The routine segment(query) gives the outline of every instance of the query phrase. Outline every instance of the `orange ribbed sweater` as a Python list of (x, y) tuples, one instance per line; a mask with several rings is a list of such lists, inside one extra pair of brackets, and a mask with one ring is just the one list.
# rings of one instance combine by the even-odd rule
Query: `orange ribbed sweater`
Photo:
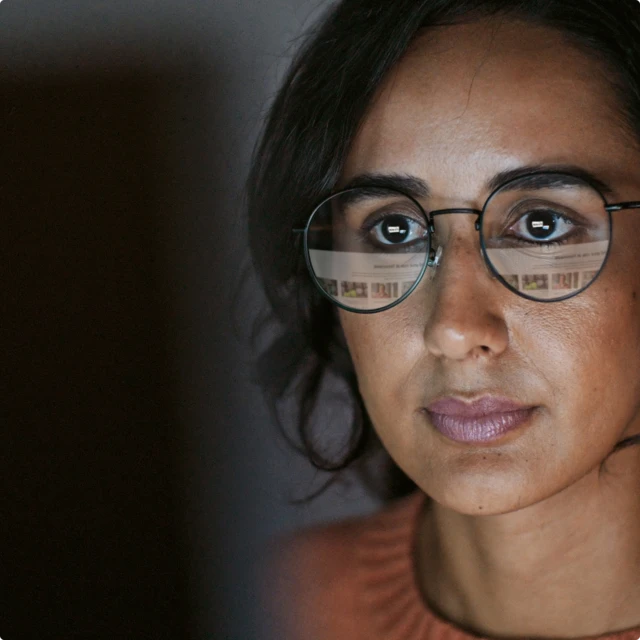
[[(424, 604), (414, 572), (413, 549), (419, 512), (424, 502), (424, 494), (418, 492), (373, 515), (316, 528), (285, 538), (278, 543), (265, 577), (267, 608), (273, 615), (274, 638), (281, 640), (478, 640), (477, 636), (472, 635), (438, 617)], [(639, 640), (639, 628), (602, 636), (601, 640)]]

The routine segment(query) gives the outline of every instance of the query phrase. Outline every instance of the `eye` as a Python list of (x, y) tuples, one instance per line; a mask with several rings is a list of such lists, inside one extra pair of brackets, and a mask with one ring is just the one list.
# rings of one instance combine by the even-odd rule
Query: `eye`
[(564, 214), (549, 208), (541, 208), (525, 212), (509, 229), (515, 236), (524, 241), (538, 244), (555, 243), (561, 242), (569, 238), (576, 229), (575, 223)]
[(407, 216), (398, 214), (387, 214), (377, 219), (369, 222), (366, 226), (368, 232), (372, 237), (375, 243), (388, 246), (399, 245), (408, 245), (426, 239), (428, 232), (424, 223)]

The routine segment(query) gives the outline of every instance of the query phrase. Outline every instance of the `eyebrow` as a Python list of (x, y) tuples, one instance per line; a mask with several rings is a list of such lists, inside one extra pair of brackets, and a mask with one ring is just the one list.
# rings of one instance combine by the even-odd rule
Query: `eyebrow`
[[(579, 166), (578, 165), (531, 165), (498, 173), (485, 185), (491, 192), (510, 181), (514, 181), (513, 189), (525, 187), (532, 189), (539, 189), (568, 186), (575, 186), (575, 178), (590, 184), (604, 194), (613, 194), (612, 188), (593, 173)], [(563, 175), (540, 175), (541, 174), (561, 174)]]
[(420, 178), (406, 174), (395, 174), (368, 173), (361, 174), (351, 179), (341, 190), (355, 189), (359, 189), (363, 191), (365, 196), (370, 195), (374, 197), (378, 195), (383, 196), (385, 190), (394, 189), (414, 198), (426, 198), (430, 196), (430, 190), (426, 182)]
[[(580, 179), (594, 186), (603, 194), (613, 194), (611, 187), (588, 170), (576, 165), (561, 164), (563, 165), (528, 165), (501, 172), (493, 176), (485, 185), (487, 191), (492, 192), (509, 181), (514, 181), (523, 178), (514, 184), (513, 188), (543, 189), (552, 187), (575, 186), (575, 179)], [(394, 189), (404, 193), (416, 199), (430, 197), (431, 191), (428, 183), (421, 178), (407, 174), (399, 174), (367, 173), (356, 176), (345, 185), (342, 189), (353, 189), (357, 188), (365, 190), (362, 196), (374, 197), (383, 195), (383, 189)], [(538, 175), (542, 174), (565, 174), (567, 175)]]

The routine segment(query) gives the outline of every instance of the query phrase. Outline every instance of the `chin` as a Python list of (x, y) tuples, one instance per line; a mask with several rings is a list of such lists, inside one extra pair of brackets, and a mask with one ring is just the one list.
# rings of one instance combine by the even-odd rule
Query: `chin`
[(431, 494), (432, 499), (441, 506), (462, 515), (479, 516), (500, 515), (515, 512), (528, 506), (529, 502), (524, 502), (522, 495), (518, 494), (472, 496), (466, 495), (458, 495), (457, 492), (446, 496), (444, 500), (440, 500)]
[(497, 515), (514, 512), (531, 505), (542, 499), (544, 495), (532, 495), (532, 491), (524, 491), (528, 484), (523, 474), (512, 468), (499, 471), (492, 464), (488, 469), (471, 471), (468, 469), (455, 473), (446, 474), (446, 480), (435, 483), (418, 479), (417, 485), (438, 504), (457, 513), (467, 515)]

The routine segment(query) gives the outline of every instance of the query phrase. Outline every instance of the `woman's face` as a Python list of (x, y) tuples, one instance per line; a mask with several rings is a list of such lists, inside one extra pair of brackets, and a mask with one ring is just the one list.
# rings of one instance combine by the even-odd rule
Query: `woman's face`
[[(640, 432), (640, 310), (639, 306), (640, 212), (614, 212), (612, 251), (604, 271), (589, 289), (565, 302), (541, 303), (520, 298), (491, 276), (483, 261), (473, 215), (446, 215), (436, 218), (436, 244), (443, 247), (442, 260), (431, 279), (427, 273), (417, 289), (400, 305), (378, 314), (362, 315), (340, 311), (340, 318), (357, 373), (360, 390), (379, 437), (400, 467), (433, 499), (461, 513), (503, 513), (540, 502), (590, 476), (621, 439)], [(413, 175), (428, 184), (431, 196), (421, 201), (426, 210), (462, 207), (481, 209), (490, 191), (488, 183), (499, 173), (528, 166), (551, 167), (574, 165), (589, 171), (611, 187), (608, 202), (640, 200), (640, 154), (622, 126), (605, 69), (551, 30), (506, 22), (443, 27), (419, 37), (378, 94), (351, 149), (342, 178), (342, 184), (365, 173)], [(472, 442), (451, 438), (435, 426), (447, 420), (438, 412), (478, 412), (506, 399), (523, 407), (516, 428), (490, 441)]]

